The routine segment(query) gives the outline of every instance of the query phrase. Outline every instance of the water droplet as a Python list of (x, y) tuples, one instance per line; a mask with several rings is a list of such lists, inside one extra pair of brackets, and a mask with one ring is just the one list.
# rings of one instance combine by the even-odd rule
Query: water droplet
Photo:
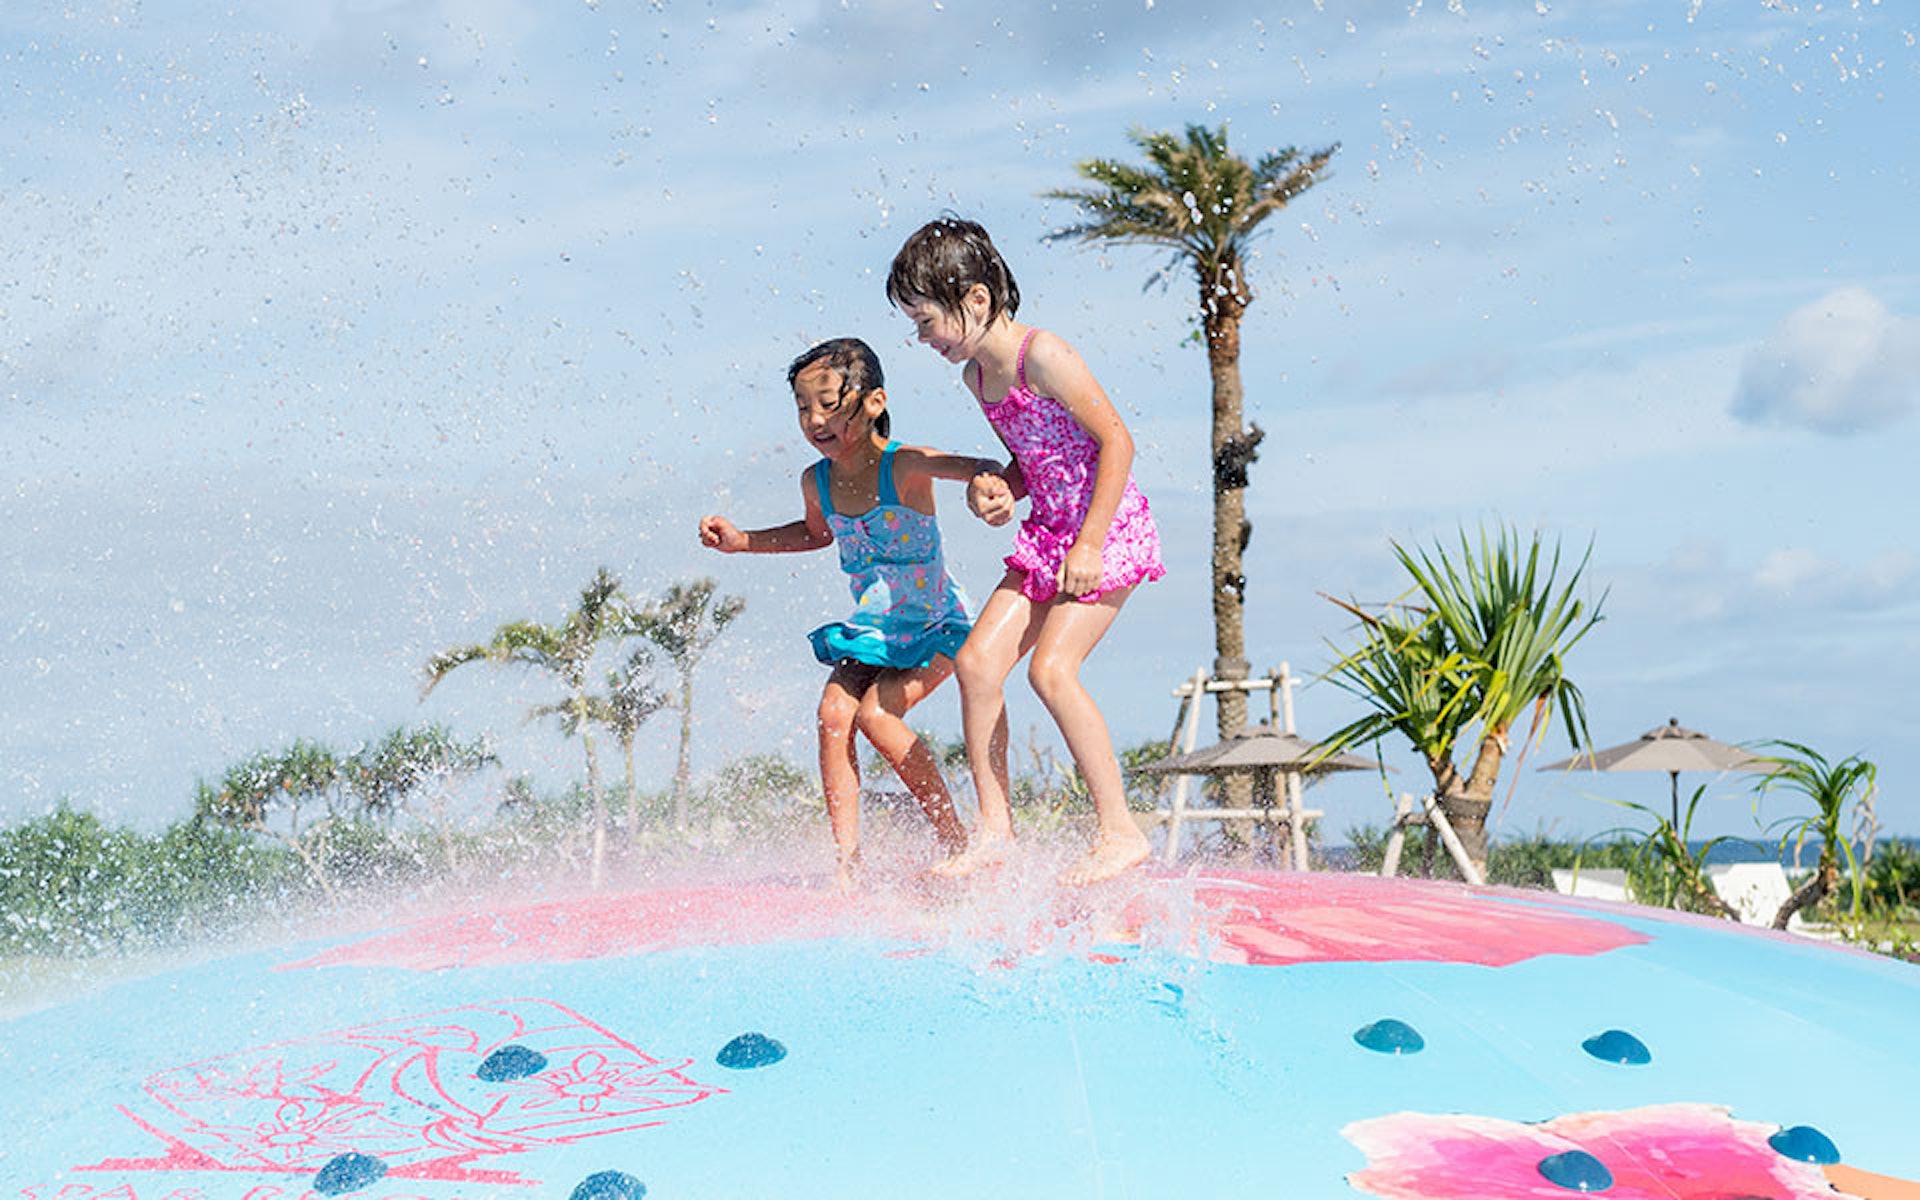
[(1603, 1061), (1625, 1065), (1644, 1065), (1651, 1061), (1650, 1051), (1637, 1037), (1625, 1031), (1614, 1029), (1592, 1036), (1582, 1042), (1582, 1048), (1592, 1056)]
[(363, 1188), (385, 1176), (387, 1172), (387, 1166), (377, 1158), (355, 1152), (347, 1152), (334, 1157), (317, 1173), (312, 1185), (314, 1190), (326, 1196), (340, 1195)]
[(476, 1077), (487, 1082), (497, 1082), (524, 1078), (538, 1073), (547, 1067), (549, 1060), (543, 1055), (520, 1044), (509, 1044), (494, 1051), (485, 1058), (476, 1071)]
[(740, 1035), (727, 1043), (716, 1056), (716, 1062), (722, 1067), (738, 1070), (753, 1069), (771, 1065), (778, 1062), (786, 1056), (786, 1048), (779, 1042), (758, 1032), (749, 1032)]
[(1538, 1172), (1550, 1182), (1560, 1187), (1585, 1193), (1603, 1191), (1611, 1187), (1615, 1182), (1609, 1170), (1594, 1156), (1584, 1151), (1574, 1150), (1549, 1156), (1537, 1164)]
[(646, 1195), (646, 1187), (633, 1176), (614, 1170), (605, 1170), (588, 1176), (570, 1193), (570, 1200), (639, 1200)]
[(1362, 1027), (1353, 1034), (1354, 1041), (1363, 1047), (1376, 1052), (1400, 1055), (1416, 1053), (1424, 1048), (1424, 1038), (1406, 1022), (1391, 1018), (1385, 1018)]
[(1832, 1164), (1841, 1162), (1840, 1153), (1832, 1141), (1818, 1129), (1802, 1125), (1783, 1129), (1768, 1138), (1768, 1144), (1783, 1156), (1800, 1161), (1819, 1164)]

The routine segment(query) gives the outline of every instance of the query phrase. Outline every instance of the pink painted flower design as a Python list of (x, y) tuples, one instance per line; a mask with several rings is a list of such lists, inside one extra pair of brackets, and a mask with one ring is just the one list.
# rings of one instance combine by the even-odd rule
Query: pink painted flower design
[(516, 1106), (523, 1112), (551, 1108), (566, 1112), (591, 1113), (606, 1108), (628, 1113), (678, 1106), (703, 1098), (717, 1090), (693, 1083), (678, 1072), (692, 1063), (688, 1058), (673, 1063), (616, 1061), (591, 1050), (575, 1057), (567, 1066), (549, 1069), (506, 1086), (522, 1094)]
[(280, 1168), (319, 1167), (336, 1155), (364, 1147), (368, 1138), (367, 1121), (379, 1115), (380, 1105), (345, 1099), (325, 1103), (291, 1100), (277, 1107), (271, 1120), (248, 1126), (205, 1125), (198, 1131), (230, 1148), (233, 1162)]
[(1606, 1200), (1727, 1200), (1734, 1197), (1772, 1197), (1778, 1200), (1833, 1200), (1834, 1192), (1820, 1167), (1779, 1155), (1766, 1141), (1779, 1126), (1735, 1120), (1724, 1106), (1678, 1102), (1614, 1112), (1574, 1113), (1533, 1125), (1481, 1116), (1402, 1113), (1355, 1122), (1342, 1133), (1368, 1157), (1368, 1166), (1348, 1177), (1353, 1187), (1384, 1200), (1565, 1200), (1574, 1193), (1549, 1181), (1538, 1169), (1543, 1158), (1581, 1150), (1597, 1159), (1614, 1177)]
[(331, 1059), (289, 1068), (284, 1058), (276, 1057), (249, 1064), (237, 1071), (217, 1065), (195, 1069), (180, 1074), (159, 1076), (150, 1081), (150, 1089), (165, 1102), (186, 1105), (225, 1100), (306, 1095), (319, 1099), (334, 1095), (320, 1083), (335, 1069), (336, 1063)]

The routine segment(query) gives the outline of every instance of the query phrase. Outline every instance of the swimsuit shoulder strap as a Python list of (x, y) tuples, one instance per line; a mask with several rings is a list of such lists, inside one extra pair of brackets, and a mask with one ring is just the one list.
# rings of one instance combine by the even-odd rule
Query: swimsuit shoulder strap
[(1028, 390), (1025, 368), (1025, 363), (1028, 350), (1032, 341), (1039, 331), (1038, 328), (1031, 328), (1023, 339), (1017, 353), (1016, 364), (1016, 376), (1018, 385), (1021, 390)]
[(831, 498), (829, 474), (831, 461), (823, 457), (815, 466), (812, 473), (818, 494), (823, 516), (829, 518), (836, 515)]
[(882, 454), (878, 470), (878, 504), (885, 506), (898, 506), (900, 503), (893, 479), (893, 462), (895, 454), (902, 444), (896, 440), (888, 443)]

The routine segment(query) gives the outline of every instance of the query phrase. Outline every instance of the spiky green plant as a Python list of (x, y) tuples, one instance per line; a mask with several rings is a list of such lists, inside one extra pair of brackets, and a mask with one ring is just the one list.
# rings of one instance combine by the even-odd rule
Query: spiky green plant
[(1740, 914), (1718, 894), (1706, 874), (1706, 863), (1719, 845), (1738, 840), (1727, 834), (1704, 841), (1697, 849), (1692, 845), (1691, 826), (1706, 789), (1704, 785), (1695, 788), (1677, 826), (1654, 808), (1631, 801), (1609, 800), (1614, 804), (1646, 814), (1656, 822), (1650, 831), (1632, 829), (1609, 831), (1613, 835), (1629, 835), (1640, 839), (1630, 869), (1635, 876), (1634, 897), (1642, 903), (1702, 913), (1737, 921)]
[[(261, 752), (227, 769), (218, 788), (202, 787), (196, 802), (196, 814), (227, 826), (276, 839), (292, 851), (330, 901), (337, 901), (340, 895), (326, 868), (325, 846), (332, 827), (342, 816), (343, 801), (348, 788), (348, 773), (342, 760), (328, 747), (300, 738), (282, 753)], [(322, 816), (303, 826), (302, 812), (320, 804)]]
[[(1042, 195), (1074, 205), (1079, 217), (1048, 234), (1048, 240), (1143, 245), (1171, 251), (1171, 267), (1188, 266), (1197, 286), (1197, 308), (1211, 376), (1214, 513), (1212, 594), (1218, 677), (1245, 678), (1247, 671), (1244, 633), (1245, 579), (1242, 560), (1252, 529), (1245, 515), (1244, 489), (1264, 431), (1243, 426), (1243, 387), (1239, 365), (1242, 317), (1256, 295), (1246, 273), (1254, 241), (1270, 219), (1323, 178), (1338, 144), (1307, 153), (1291, 148), (1270, 152), (1251, 162), (1229, 150), (1227, 125), (1215, 129), (1191, 124), (1180, 134), (1134, 128), (1128, 137), (1147, 159), (1143, 166), (1100, 157), (1078, 163), (1076, 170), (1091, 186), (1051, 190)], [(1222, 737), (1240, 732), (1245, 722), (1245, 692), (1220, 693), (1219, 730)], [(1165, 268), (1149, 279), (1149, 285), (1167, 275)]]
[[(1591, 556), (1591, 546), (1563, 577), (1560, 549), (1546, 551), (1537, 532), (1525, 543), (1516, 531), (1503, 526), (1495, 537), (1482, 528), (1476, 540), (1461, 531), (1456, 548), (1410, 549), (1395, 541), (1392, 550), (1414, 583), (1409, 598), (1370, 610), (1356, 602), (1333, 600), (1359, 621), (1360, 645), (1341, 655), (1323, 676), (1363, 702), (1370, 710), (1323, 741), (1319, 752), (1325, 756), (1393, 734), (1403, 735), (1426, 762), (1443, 808), (1477, 867), (1485, 871), (1485, 825), (1501, 766), (1513, 746), (1514, 722), (1529, 717), (1519, 748), (1522, 755), (1558, 719), (1576, 750), (1588, 741), (1583, 695), (1566, 673), (1565, 655), (1597, 624), (1604, 595), (1590, 603), (1580, 598), (1580, 582)], [(1456, 755), (1469, 748), (1473, 758), (1463, 771)]]
[(436, 723), (416, 728), (395, 728), (377, 742), (352, 755), (345, 763), (351, 789), (368, 815), (390, 818), (403, 807), (434, 829), (448, 869), (458, 869), (458, 853), (449, 811), (454, 786), (460, 778), (488, 766), (498, 765), (498, 758), (486, 738), (462, 741), (444, 726)]
[(1842, 831), (1843, 818), (1849, 806), (1872, 795), (1877, 786), (1877, 765), (1854, 755), (1833, 764), (1811, 748), (1793, 741), (1777, 740), (1763, 744), (1783, 752), (1763, 757), (1767, 772), (1756, 781), (1756, 801), (1780, 787), (1799, 794), (1814, 803), (1814, 813), (1776, 821), (1773, 828), (1784, 827), (1779, 844), (1783, 852), (1791, 845), (1796, 854), (1810, 835), (1821, 838), (1820, 856), (1813, 871), (1784, 901), (1772, 922), (1775, 929), (1784, 929), (1795, 913), (1813, 906), (1838, 889), (1841, 859), (1845, 860), (1851, 883), (1850, 915), (1857, 919), (1862, 912), (1862, 876), (1851, 841)]

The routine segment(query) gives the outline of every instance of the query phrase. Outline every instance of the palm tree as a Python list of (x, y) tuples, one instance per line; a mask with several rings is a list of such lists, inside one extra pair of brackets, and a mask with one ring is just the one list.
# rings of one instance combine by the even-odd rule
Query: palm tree
[(641, 631), (640, 618), (621, 591), (619, 580), (602, 567), (583, 591), (575, 610), (556, 626), (521, 620), (500, 626), (489, 641), (452, 648), (435, 655), (427, 662), (423, 699), (455, 668), (477, 661), (518, 664), (551, 673), (564, 685), (567, 694), (559, 703), (535, 707), (529, 717), (560, 715), (565, 733), (580, 735), (586, 762), (588, 795), (592, 808), (594, 851), (591, 880), (597, 885), (603, 877), (606, 813), (598, 779), (597, 755), (592, 735), (592, 703), (586, 682), (594, 655), (601, 643), (633, 636)]
[[(1326, 676), (1372, 710), (1326, 738), (1320, 750), (1327, 755), (1395, 732), (1407, 738), (1429, 766), (1444, 812), (1483, 875), (1486, 861), (1485, 822), (1515, 720), (1532, 710), (1521, 753), (1558, 717), (1576, 750), (1588, 741), (1583, 696), (1565, 672), (1564, 656), (1598, 622), (1603, 596), (1589, 607), (1573, 595), (1591, 554), (1591, 546), (1561, 584), (1558, 547), (1543, 565), (1540, 535), (1524, 548), (1515, 532), (1504, 528), (1494, 540), (1482, 529), (1477, 546), (1461, 533), (1456, 562), (1442, 545), (1415, 553), (1394, 542), (1393, 551), (1413, 581), (1418, 604), (1393, 603), (1371, 614), (1355, 603), (1334, 601), (1360, 621), (1361, 644), (1332, 665)], [(1454, 757), (1461, 744), (1475, 747), (1471, 767), (1463, 773)]]
[(701, 578), (688, 583), (673, 585), (662, 598), (649, 606), (641, 621), (646, 637), (666, 652), (680, 680), (678, 703), (681, 719), (678, 756), (673, 789), (674, 827), (685, 829), (692, 729), (693, 675), (698, 663), (722, 631), (744, 609), (745, 599), (735, 596), (715, 598), (717, 583), (713, 578)]
[(1782, 852), (1791, 841), (1797, 850), (1809, 835), (1820, 836), (1821, 846), (1817, 866), (1783, 903), (1771, 923), (1775, 929), (1785, 929), (1795, 913), (1815, 905), (1838, 888), (1840, 857), (1845, 856), (1853, 880), (1851, 909), (1857, 917), (1862, 899), (1861, 874), (1853, 846), (1840, 828), (1848, 803), (1870, 799), (1877, 786), (1877, 766), (1855, 755), (1833, 764), (1811, 748), (1788, 740), (1767, 743), (1785, 753), (1764, 758), (1769, 770), (1756, 784), (1760, 795), (1780, 786), (1799, 793), (1813, 802), (1817, 812), (1802, 818), (1789, 818), (1780, 845)]
[[(1148, 159), (1144, 167), (1103, 158), (1083, 161), (1076, 170), (1094, 186), (1049, 191), (1043, 195), (1076, 205), (1082, 219), (1054, 231), (1047, 240), (1151, 245), (1173, 252), (1171, 267), (1188, 264), (1198, 285), (1198, 311), (1211, 375), (1214, 514), (1212, 559), (1216, 678), (1245, 679), (1248, 672), (1244, 635), (1245, 579), (1242, 559), (1252, 531), (1243, 502), (1249, 467), (1265, 434), (1257, 424), (1243, 428), (1243, 389), (1239, 365), (1241, 319), (1256, 295), (1245, 273), (1252, 243), (1266, 221), (1323, 178), (1337, 144), (1304, 155), (1293, 147), (1265, 154), (1252, 163), (1230, 152), (1225, 124), (1217, 130), (1190, 124), (1183, 135), (1135, 128), (1128, 136)], [(1245, 725), (1246, 693), (1220, 692), (1219, 731), (1224, 738), (1240, 731)], [(1167, 275), (1164, 268), (1148, 284)]]
[[(634, 650), (623, 666), (607, 674), (607, 692), (588, 696), (583, 708), (569, 700), (537, 707), (529, 715), (535, 717), (556, 716), (569, 737), (579, 732), (583, 721), (612, 731), (621, 747), (624, 765), (625, 826), (628, 845), (634, 841), (638, 826), (638, 803), (635, 751), (638, 730), (654, 713), (672, 703), (672, 697), (653, 683), (651, 650), (644, 645)], [(600, 840), (596, 837), (595, 854), (601, 854)]]
[(630, 845), (637, 835), (639, 819), (634, 757), (634, 749), (638, 731), (652, 715), (672, 702), (671, 694), (655, 686), (651, 651), (644, 645), (635, 649), (623, 665), (608, 675), (604, 711), (599, 720), (614, 733), (622, 749), (625, 771), (624, 783), (625, 791), (626, 838)]

